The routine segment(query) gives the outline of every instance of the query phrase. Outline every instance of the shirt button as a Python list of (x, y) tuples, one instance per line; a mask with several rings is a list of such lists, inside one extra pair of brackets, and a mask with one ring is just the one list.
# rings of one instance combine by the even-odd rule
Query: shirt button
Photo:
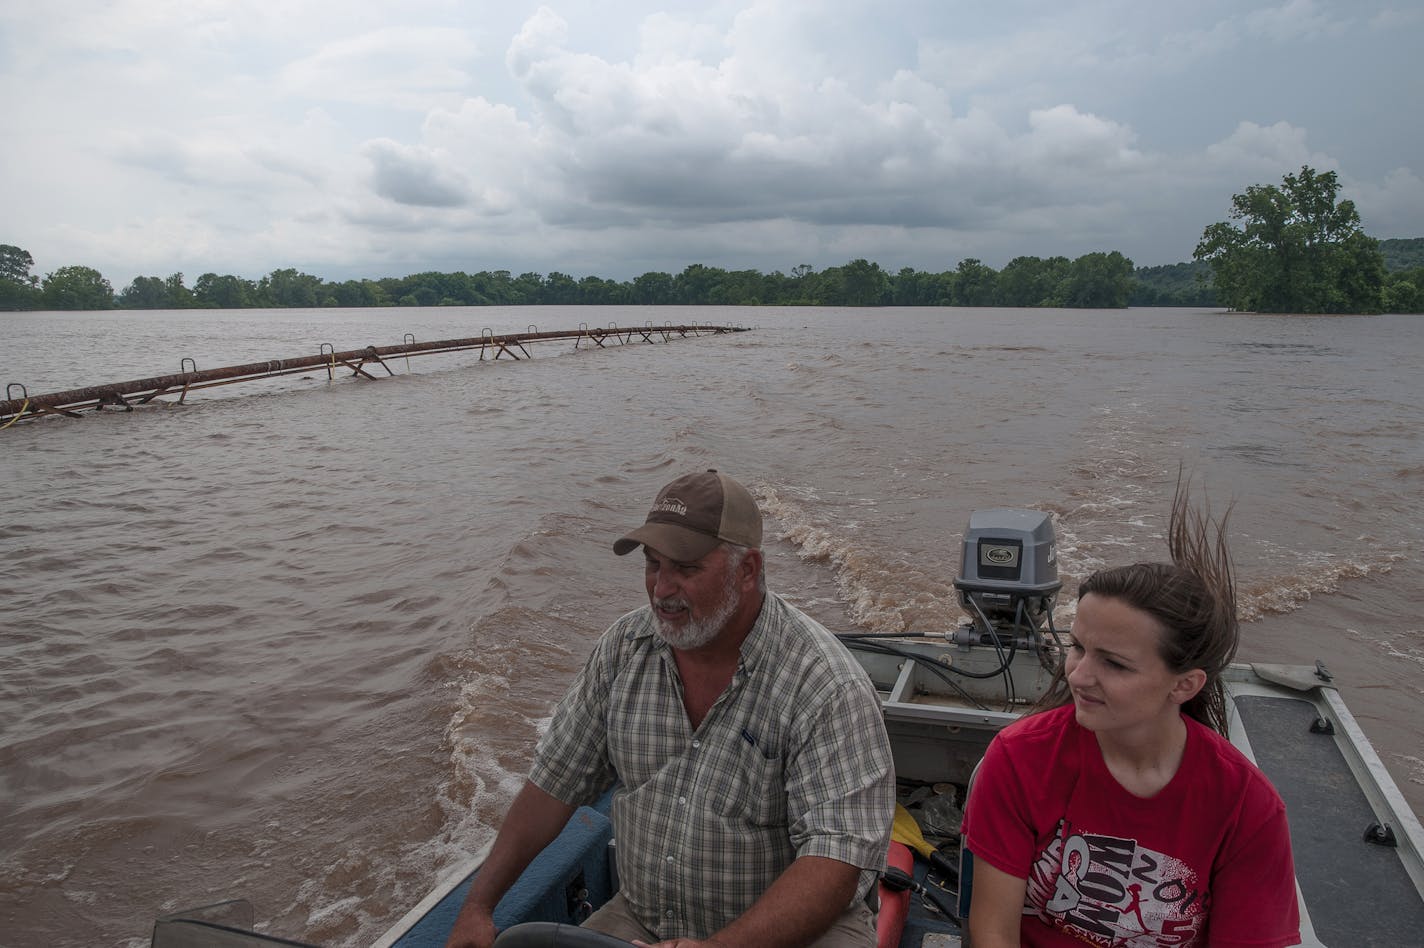
[(666, 857), (666, 861), (671, 864), (675, 861), (674, 856), (668, 855)]
[(700, 741), (695, 739), (692, 743), (692, 747), (695, 749), (700, 748)]
[(679, 804), (685, 806), (686, 806), (687, 800), (685, 796), (683, 797), (679, 797)]
[(666, 917), (670, 919), (673, 918), (674, 913), (672, 913), (674, 912), (670, 910), (666, 912)]

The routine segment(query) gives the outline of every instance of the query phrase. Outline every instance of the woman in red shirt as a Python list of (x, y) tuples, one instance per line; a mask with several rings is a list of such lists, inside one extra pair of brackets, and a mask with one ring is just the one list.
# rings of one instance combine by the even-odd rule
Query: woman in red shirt
[(978, 773), (966, 814), (964, 844), (975, 856), (969, 931), (974, 948), (1015, 945), (1282, 946), (1298, 944), (1298, 909), (1285, 807), (1266, 777), (1226, 739), (1227, 709), (1221, 677), (1239, 643), (1232, 568), (1222, 529), (1189, 503), (1187, 490), (1178, 488), (1168, 529), (1172, 563), (1142, 563), (1100, 571), (1082, 583), (1068, 654), (1040, 710), (1004, 729), (992, 742)]

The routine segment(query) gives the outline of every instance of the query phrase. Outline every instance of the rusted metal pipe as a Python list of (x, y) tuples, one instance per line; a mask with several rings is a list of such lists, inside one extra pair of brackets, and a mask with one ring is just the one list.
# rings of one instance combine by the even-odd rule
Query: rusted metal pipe
[[(525, 344), (547, 341), (591, 339), (602, 348), (606, 338), (617, 338), (622, 344), (624, 332), (611, 324), (612, 329), (589, 329), (584, 323), (578, 330), (532, 332), (495, 335), (487, 331), (479, 337), (417, 343), (409, 333), (404, 344), (337, 352), (328, 344), (322, 344), (317, 355), (257, 362), (198, 371), (192, 358), (183, 358), (182, 367), (192, 364), (194, 369), (173, 374), (32, 396), (26, 396), (24, 386), (11, 382), (7, 397), (18, 387), (23, 397), (0, 400), (0, 424), (20, 418), (53, 413), (73, 417), (82, 409), (99, 409), (109, 405), (132, 411), (131, 397), (143, 405), (175, 389), (181, 389), (180, 404), (193, 389), (297, 373), (312, 368), (326, 368), (329, 378), (337, 364), (351, 370), (354, 375), (375, 380), (363, 367), (373, 361), (395, 376), (384, 356), (435, 354), (475, 349), (496, 348), (496, 359), (501, 353), (519, 359), (515, 349), (532, 358)], [(641, 332), (642, 338), (651, 344), (658, 333), (668, 342), (676, 332), (679, 337), (747, 331), (745, 327), (694, 325), (686, 326), (666, 326), (657, 332)]]

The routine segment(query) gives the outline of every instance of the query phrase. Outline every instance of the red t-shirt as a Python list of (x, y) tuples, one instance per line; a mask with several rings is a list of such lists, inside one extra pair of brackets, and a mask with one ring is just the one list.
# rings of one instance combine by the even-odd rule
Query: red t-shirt
[(1077, 723), (1072, 704), (1014, 722), (994, 738), (978, 771), (964, 821), (964, 844), (978, 859), (1028, 883), (1020, 941), (1027, 947), (1092, 944), (1104, 946), (1282, 946), (1298, 944), (1299, 917), (1289, 834), (1283, 802), (1266, 777), (1227, 740), (1190, 717), (1182, 765), (1168, 785), (1148, 800), (1129, 794), (1108, 771), (1094, 734)]

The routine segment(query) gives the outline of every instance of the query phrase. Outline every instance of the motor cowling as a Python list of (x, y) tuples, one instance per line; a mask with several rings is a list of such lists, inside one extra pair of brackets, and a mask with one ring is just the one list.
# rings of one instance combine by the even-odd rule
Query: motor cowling
[(1050, 514), (1030, 509), (997, 508), (973, 512), (963, 538), (960, 575), (954, 580), (961, 606), (975, 618), (1014, 622), (1025, 615), (1034, 624), (1033, 618), (1050, 614), (1061, 586), (1057, 566), (1056, 538)]

